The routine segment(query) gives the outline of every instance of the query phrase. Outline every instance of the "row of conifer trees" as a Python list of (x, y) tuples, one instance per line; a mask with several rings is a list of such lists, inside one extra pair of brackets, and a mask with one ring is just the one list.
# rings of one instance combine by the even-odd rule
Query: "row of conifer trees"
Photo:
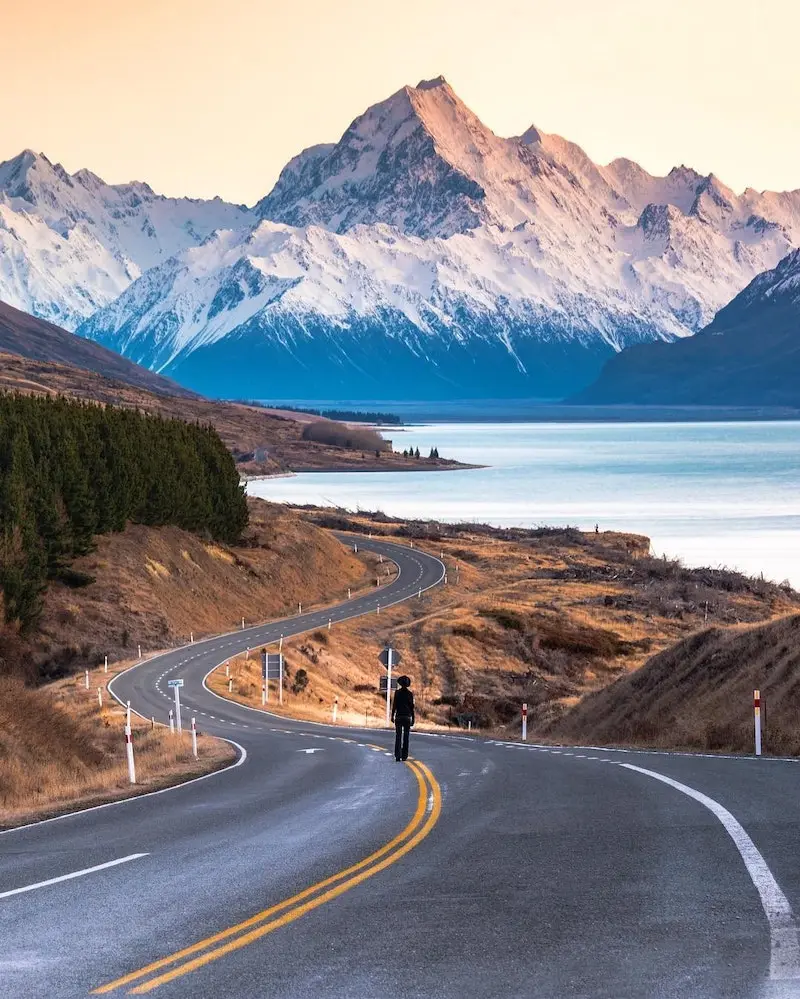
[(170, 524), (226, 542), (236, 542), (247, 522), (246, 501), (233, 460), (213, 428), (122, 409), (63, 399), (0, 394), (0, 578), (6, 622), (18, 622), (24, 631), (36, 625), (41, 609), (41, 598), (49, 578), (70, 578), (69, 561), (92, 550), (94, 535), (123, 530), (128, 521), (154, 525)]

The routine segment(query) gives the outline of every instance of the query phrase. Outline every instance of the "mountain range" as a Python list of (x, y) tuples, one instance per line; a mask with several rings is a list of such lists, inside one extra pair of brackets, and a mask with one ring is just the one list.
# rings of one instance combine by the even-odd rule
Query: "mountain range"
[(756, 277), (740, 294), (720, 310), (709, 325), (693, 337), (670, 344), (656, 343), (636, 345), (609, 360), (597, 380), (572, 401), (583, 404), (620, 405), (758, 406), (800, 408), (800, 250), (795, 250), (782, 260), (777, 267)]
[(772, 268), (800, 242), (800, 193), (733, 192), (717, 178), (680, 166), (656, 178), (628, 159), (597, 166), (576, 144), (532, 127), (519, 136), (502, 139), (482, 124), (441, 77), (402, 89), (356, 118), (338, 142), (307, 148), (286, 165), (272, 191), (251, 209), (222, 202), (160, 198), (145, 185), (108, 186), (84, 170), (75, 175), (27, 153), (0, 168), (0, 297), (77, 329), (79, 333), (209, 395), (267, 398), (436, 399), (504, 397), (562, 398), (591, 383), (611, 355), (631, 344), (675, 341), (699, 331), (758, 274)]

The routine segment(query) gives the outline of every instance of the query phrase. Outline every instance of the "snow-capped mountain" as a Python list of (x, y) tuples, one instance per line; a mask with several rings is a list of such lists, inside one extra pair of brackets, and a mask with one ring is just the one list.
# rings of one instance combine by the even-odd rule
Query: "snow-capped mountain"
[(777, 267), (756, 277), (749, 285), (716, 315), (712, 323), (693, 337), (676, 342), (642, 344), (623, 351), (607, 362), (599, 378), (573, 401), (592, 404), (758, 406), (779, 406), (800, 409), (800, 249), (787, 255)]
[(696, 332), (757, 274), (772, 267), (800, 241), (800, 193), (733, 193), (714, 176), (704, 177), (683, 166), (656, 178), (628, 159), (599, 167), (575, 144), (532, 127), (519, 137), (498, 138), (462, 103), (442, 77), (400, 90), (356, 119), (337, 143), (308, 148), (287, 165), (272, 191), (255, 207), (256, 223), (216, 234), (148, 271), (114, 302), (81, 325), (80, 332), (207, 393), (281, 397), (358, 398), (529, 396), (558, 397), (589, 383), (609, 355), (631, 343), (655, 339), (672, 340)]
[(156, 195), (146, 183), (110, 186), (86, 169), (71, 175), (45, 157), (27, 150), (13, 159), (0, 164), (0, 300), (70, 329), (114, 299), (144, 272), (179, 252), (202, 241), (217, 228), (244, 225), (252, 218), (246, 209), (217, 200), (208, 201), (168, 198)]

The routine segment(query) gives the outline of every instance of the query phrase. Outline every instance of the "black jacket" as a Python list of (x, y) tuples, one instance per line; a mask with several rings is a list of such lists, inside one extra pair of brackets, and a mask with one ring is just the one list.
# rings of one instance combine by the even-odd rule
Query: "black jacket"
[(414, 696), (410, 689), (403, 687), (399, 687), (394, 694), (392, 705), (391, 718), (393, 722), (396, 717), (403, 717), (410, 718), (413, 725), (415, 715), (414, 708)]

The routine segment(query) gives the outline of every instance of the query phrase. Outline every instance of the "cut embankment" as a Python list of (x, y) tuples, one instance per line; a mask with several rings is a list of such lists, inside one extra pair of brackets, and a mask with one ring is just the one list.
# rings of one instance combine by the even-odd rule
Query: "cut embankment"
[(691, 636), (651, 658), (641, 669), (590, 695), (548, 729), (548, 735), (587, 743), (640, 745), (649, 747), (747, 753), (754, 750), (753, 690), (758, 688), (762, 695), (765, 752), (780, 755), (800, 755), (800, 730), (796, 722), (800, 711), (800, 615), (795, 614), (753, 627), (713, 628)]

